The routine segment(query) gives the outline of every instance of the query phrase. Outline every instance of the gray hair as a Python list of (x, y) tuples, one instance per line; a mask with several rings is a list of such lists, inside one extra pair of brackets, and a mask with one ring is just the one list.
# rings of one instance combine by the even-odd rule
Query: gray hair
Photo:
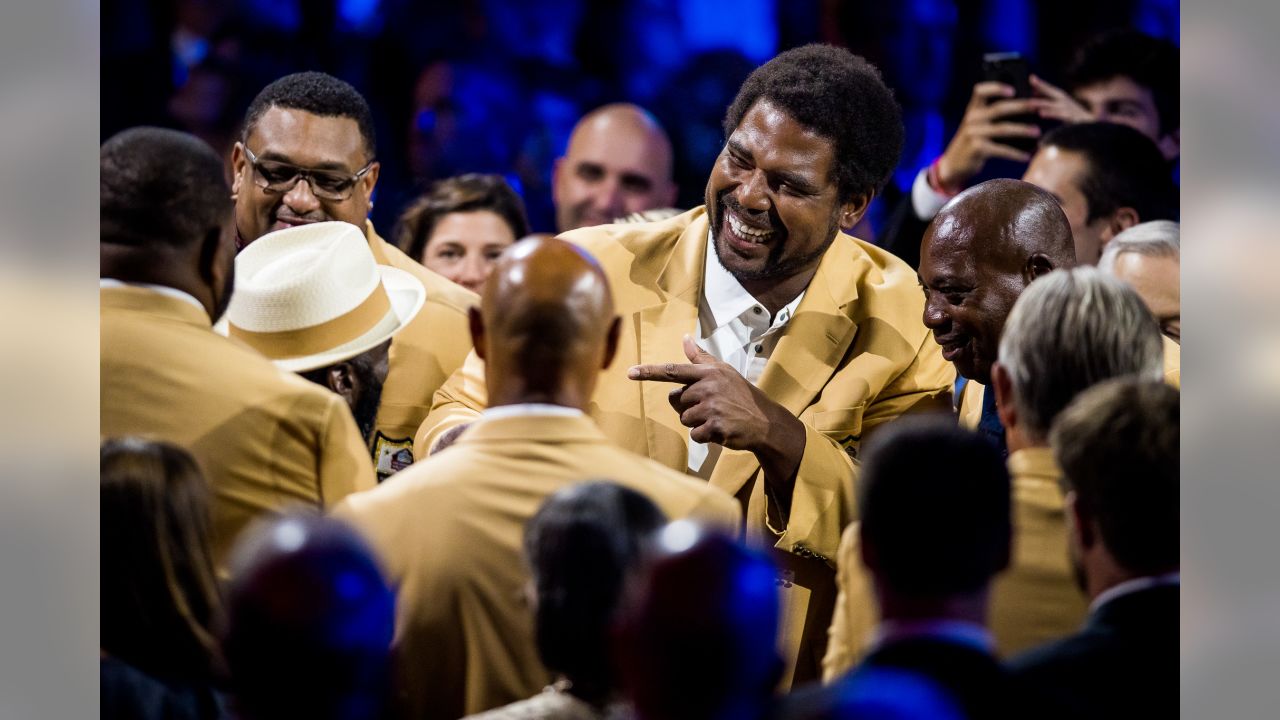
[(1163, 375), (1163, 348), (1160, 330), (1140, 297), (1126, 284), (1091, 267), (1055, 271), (1033, 283), (1022, 293), (1009, 315), (999, 344), (999, 364), (1009, 373), (1019, 422), (1031, 441), (1044, 441), (1054, 418), (1079, 393), (1105, 379), (1135, 374), (1144, 379), (1161, 380)]
[(1106, 245), (1098, 264), (1099, 269), (1114, 275), (1115, 264), (1120, 254), (1131, 253), (1155, 257), (1180, 258), (1180, 226), (1178, 222), (1167, 220), (1156, 220), (1135, 225), (1119, 233)]

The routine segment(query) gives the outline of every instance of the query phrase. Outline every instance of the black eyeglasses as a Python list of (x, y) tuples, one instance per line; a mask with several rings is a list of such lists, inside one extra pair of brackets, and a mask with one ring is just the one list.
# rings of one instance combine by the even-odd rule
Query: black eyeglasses
[(371, 170), (375, 161), (371, 161), (353, 175), (340, 171), (301, 168), (287, 163), (269, 160), (260, 160), (246, 145), (242, 145), (246, 156), (254, 172), (254, 181), (257, 186), (270, 193), (282, 194), (290, 191), (300, 179), (306, 178), (315, 196), (320, 199), (339, 201), (348, 199), (356, 183)]

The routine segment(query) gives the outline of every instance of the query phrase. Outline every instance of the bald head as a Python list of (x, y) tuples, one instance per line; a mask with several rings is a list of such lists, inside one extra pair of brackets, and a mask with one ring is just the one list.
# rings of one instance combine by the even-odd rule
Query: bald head
[(920, 281), (927, 295), (923, 321), (932, 331), (947, 360), (953, 362), (961, 376), (986, 384), (990, 382), (990, 369), (997, 356), (1000, 333), (1016, 299), (1031, 281), (1058, 268), (1073, 267), (1077, 261), (1069, 223), (1055, 198), (1046, 191), (1020, 180), (1001, 179), (984, 182), (963, 192), (946, 205), (926, 230), (921, 246)]
[(615, 351), (619, 326), (607, 280), (597, 262), (579, 247), (555, 238), (529, 237), (511, 246), (499, 258), (482, 291), (481, 309), (471, 311), (472, 334), (477, 352), (486, 362), (486, 377), (491, 406), (521, 402), (545, 402), (584, 408), (594, 388), (598, 372), (609, 365)]
[(651, 114), (636, 105), (619, 103), (603, 106), (589, 113), (580, 120), (572, 132), (565, 156), (556, 161), (553, 177), (553, 198), (556, 209), (558, 231), (562, 232), (586, 226), (604, 224), (631, 213), (670, 206), (675, 202), (676, 187), (672, 179), (672, 151), (668, 136)]

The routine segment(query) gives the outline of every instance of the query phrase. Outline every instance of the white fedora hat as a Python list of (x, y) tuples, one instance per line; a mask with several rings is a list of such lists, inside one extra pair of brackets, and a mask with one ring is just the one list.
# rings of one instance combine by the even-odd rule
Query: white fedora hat
[(348, 359), (384, 343), (412, 320), (424, 304), (426, 291), (419, 279), (400, 269), (378, 265), (361, 230), (350, 223), (334, 221), (302, 225), (265, 234), (236, 255), (233, 296), (218, 331), (252, 346), (282, 369), (294, 372), (312, 370)]

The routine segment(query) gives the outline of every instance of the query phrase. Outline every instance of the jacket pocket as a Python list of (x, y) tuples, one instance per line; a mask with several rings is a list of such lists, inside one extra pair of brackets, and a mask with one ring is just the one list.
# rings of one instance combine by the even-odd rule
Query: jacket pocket
[(836, 442), (847, 451), (855, 451), (861, 439), (862, 425), (862, 419), (866, 404), (862, 403), (851, 408), (814, 412), (814, 428)]

